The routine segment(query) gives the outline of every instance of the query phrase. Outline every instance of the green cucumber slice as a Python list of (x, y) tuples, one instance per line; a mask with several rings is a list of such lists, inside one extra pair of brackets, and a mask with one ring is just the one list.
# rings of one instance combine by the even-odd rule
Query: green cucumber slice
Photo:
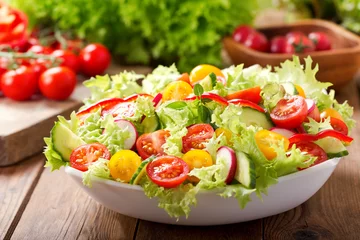
[(234, 178), (243, 185), (248, 188), (253, 189), (256, 187), (256, 178), (255, 165), (248, 155), (242, 152), (238, 151), (237, 153), (236, 151), (237, 163), (237, 167)]
[(56, 122), (50, 133), (53, 144), (55, 151), (56, 151), (62, 156), (63, 160), (68, 161), (70, 160), (70, 156), (73, 150), (78, 147), (82, 145), (86, 144), (82, 139), (75, 134), (68, 128), (63, 124), (59, 122)]
[(155, 114), (154, 116), (150, 117), (145, 117), (141, 124), (143, 125), (144, 129), (144, 133), (148, 133), (153, 132), (159, 129), (160, 127), (160, 122), (157, 115)]
[(240, 116), (236, 117), (234, 115), (234, 121), (238, 121), (243, 122), (248, 126), (250, 125), (254, 125), (259, 126), (265, 129), (269, 129), (273, 127), (273, 125), (270, 119), (263, 113), (249, 107), (243, 107), (243, 109), (240, 114)]
[(291, 95), (297, 95), (299, 94), (294, 84), (290, 82), (286, 82), (286, 83), (281, 84), (284, 88), (286, 92), (287, 93)]
[(129, 182), (129, 184), (138, 185), (138, 184), (141, 179), (146, 173), (146, 167), (148, 163), (155, 159), (155, 156), (152, 156), (148, 158), (141, 163), (137, 170), (132, 177)]
[(346, 148), (342, 142), (339, 139), (331, 137), (326, 137), (324, 138), (314, 142), (318, 145), (326, 152), (329, 159), (333, 158), (340, 157), (348, 155), (348, 152)]

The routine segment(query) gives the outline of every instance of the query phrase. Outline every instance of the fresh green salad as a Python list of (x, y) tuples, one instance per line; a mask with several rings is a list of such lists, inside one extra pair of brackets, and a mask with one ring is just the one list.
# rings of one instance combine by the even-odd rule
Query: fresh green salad
[[(332, 84), (317, 81), (315, 77), (318, 67), (312, 68), (312, 61), (310, 57), (305, 59), (305, 66), (301, 65), (298, 57), (294, 57), (292, 61), (288, 60), (272, 71), (271, 67), (263, 68), (257, 65), (246, 68), (240, 65), (221, 70), (213, 66), (204, 64), (194, 68), (190, 73), (179, 73), (174, 65), (169, 67), (159, 66), (150, 74), (145, 76), (129, 72), (125, 72), (112, 76), (98, 76), (83, 83), (91, 90), (91, 97), (84, 100), (84, 106), (76, 113), (72, 113), (69, 120), (59, 117), (52, 130), (49, 138), (45, 138), (46, 145), (45, 154), (47, 159), (46, 166), (54, 170), (64, 166), (69, 166), (83, 172), (83, 184), (90, 188), (95, 177), (141, 186), (146, 196), (158, 198), (158, 206), (166, 211), (171, 217), (189, 216), (191, 207), (197, 204), (196, 195), (201, 191), (216, 189), (218, 194), (223, 198), (235, 197), (243, 209), (250, 200), (250, 194), (254, 192), (260, 199), (271, 185), (276, 184), (279, 177), (303, 170), (332, 158), (348, 155), (346, 147), (354, 140), (348, 135), (356, 122), (352, 119), (353, 109), (345, 102), (341, 104), (334, 99), (334, 90), (326, 90)], [(137, 83), (142, 79), (142, 87)]]

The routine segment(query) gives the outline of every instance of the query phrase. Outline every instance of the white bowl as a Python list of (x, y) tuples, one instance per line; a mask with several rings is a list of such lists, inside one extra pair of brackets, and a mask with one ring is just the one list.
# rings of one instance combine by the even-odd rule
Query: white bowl
[(106, 207), (124, 215), (150, 221), (169, 224), (186, 225), (217, 225), (235, 223), (253, 220), (281, 213), (296, 207), (306, 201), (320, 189), (330, 176), (339, 162), (340, 158), (335, 158), (299, 172), (278, 178), (278, 184), (271, 186), (268, 190), (268, 195), (263, 197), (263, 202), (253, 192), (251, 196), (252, 200), (244, 209), (240, 209), (237, 200), (233, 198), (229, 198), (225, 199), (217, 195), (217, 191), (205, 191), (198, 193), (197, 198), (198, 201), (197, 206), (192, 207), (190, 214), (188, 218), (182, 217), (178, 221), (174, 218), (169, 217), (165, 211), (157, 206), (157, 198), (150, 199), (146, 197), (141, 187), (98, 178), (94, 177), (92, 189), (82, 185), (82, 172), (70, 167), (65, 167), (65, 172), (71, 176), (77, 184), (95, 200)]

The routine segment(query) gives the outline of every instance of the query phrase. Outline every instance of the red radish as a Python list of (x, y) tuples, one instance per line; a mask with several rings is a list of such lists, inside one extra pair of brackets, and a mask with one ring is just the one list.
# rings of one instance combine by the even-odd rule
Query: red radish
[(230, 184), (233, 180), (235, 175), (237, 162), (236, 154), (233, 149), (230, 148), (225, 146), (223, 146), (218, 149), (216, 158), (219, 159), (223, 159), (225, 162), (225, 170), (227, 174), (227, 176), (225, 182), (226, 184)]
[(296, 134), (296, 133), (288, 129), (282, 128), (274, 127), (270, 129), (270, 131), (275, 132), (287, 138), (289, 138), (295, 134)]
[(305, 99), (305, 101), (307, 105), (308, 110), (308, 114), (309, 114), (314, 110), (316, 105), (315, 106), (315, 102), (311, 99)]
[(162, 94), (160, 93), (158, 93), (154, 98), (152, 101), (153, 101), (154, 105), (154, 107), (157, 107), (159, 104), (162, 98)]
[(127, 129), (130, 134), (129, 138), (126, 139), (124, 143), (124, 149), (132, 149), (134, 146), (136, 142), (138, 135), (138, 134), (135, 127), (130, 121), (122, 119), (115, 120), (115, 122), (121, 129)]

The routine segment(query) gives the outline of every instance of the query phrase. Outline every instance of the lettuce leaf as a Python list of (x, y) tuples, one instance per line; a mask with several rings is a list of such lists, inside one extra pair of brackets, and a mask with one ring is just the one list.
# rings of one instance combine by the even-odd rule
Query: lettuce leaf
[(170, 104), (174, 102), (173, 101), (169, 101), (159, 106), (156, 112), (159, 118), (162, 125), (163, 126), (167, 129), (171, 130), (172, 129), (180, 129), (182, 128), (198, 122), (198, 116), (193, 112), (191, 108), (187, 105), (181, 108), (172, 108)]
[(346, 101), (341, 104), (334, 100), (334, 109), (339, 112), (339, 113), (342, 117), (349, 130), (349, 134), (354, 127), (355, 127), (356, 123), (354, 119), (352, 119), (353, 113), (353, 107), (350, 106), (347, 101)]
[(247, 203), (251, 201), (250, 195), (257, 190), (253, 189), (248, 189), (243, 186), (240, 184), (236, 184), (234, 185), (230, 185), (226, 186), (225, 190), (219, 195), (222, 197), (226, 198), (235, 197), (238, 201), (240, 208), (242, 209), (246, 207)]
[(145, 79), (142, 82), (142, 88), (144, 92), (153, 95), (157, 94), (158, 92), (162, 92), (167, 85), (171, 82), (174, 81), (180, 77), (180, 74), (177, 69), (175, 65), (176, 64), (174, 64), (169, 67), (161, 66), (161, 65), (154, 69), (154, 70), (151, 74), (147, 75)]
[(324, 130), (329, 129), (333, 129), (330, 123), (330, 118), (323, 119), (319, 122), (318, 122), (311, 118), (309, 118), (309, 122), (304, 124), (306, 128), (307, 133), (312, 134), (316, 134), (321, 131)]
[(217, 152), (220, 147), (223, 146), (227, 146), (228, 144), (226, 136), (223, 134), (222, 134), (217, 137), (215, 133), (209, 140), (209, 141), (205, 143), (205, 149), (211, 156), (213, 160), (214, 161), (215, 161)]
[(50, 138), (44, 138), (44, 141), (46, 145), (44, 152), (45, 155), (47, 160), (44, 167), (50, 167), (50, 171), (58, 170), (59, 169), (63, 166), (65, 166), (69, 163), (68, 162), (63, 160), (63, 159), (58, 152), (54, 150), (52, 139)]
[(92, 176), (94, 176), (105, 179), (111, 179), (110, 171), (108, 165), (109, 160), (101, 158), (98, 159), (98, 160), (90, 165), (89, 166), (87, 171), (82, 174), (83, 181), (82, 179), (82, 181), (84, 185), (90, 188), (92, 187)]
[(186, 135), (188, 131), (186, 127), (180, 128), (182, 129), (176, 128), (177, 129), (172, 128), (166, 129), (169, 131), (170, 135), (170, 136), (166, 138), (166, 141), (162, 146), (163, 149), (166, 154), (174, 156), (181, 157), (183, 156), (182, 149), (182, 138)]

